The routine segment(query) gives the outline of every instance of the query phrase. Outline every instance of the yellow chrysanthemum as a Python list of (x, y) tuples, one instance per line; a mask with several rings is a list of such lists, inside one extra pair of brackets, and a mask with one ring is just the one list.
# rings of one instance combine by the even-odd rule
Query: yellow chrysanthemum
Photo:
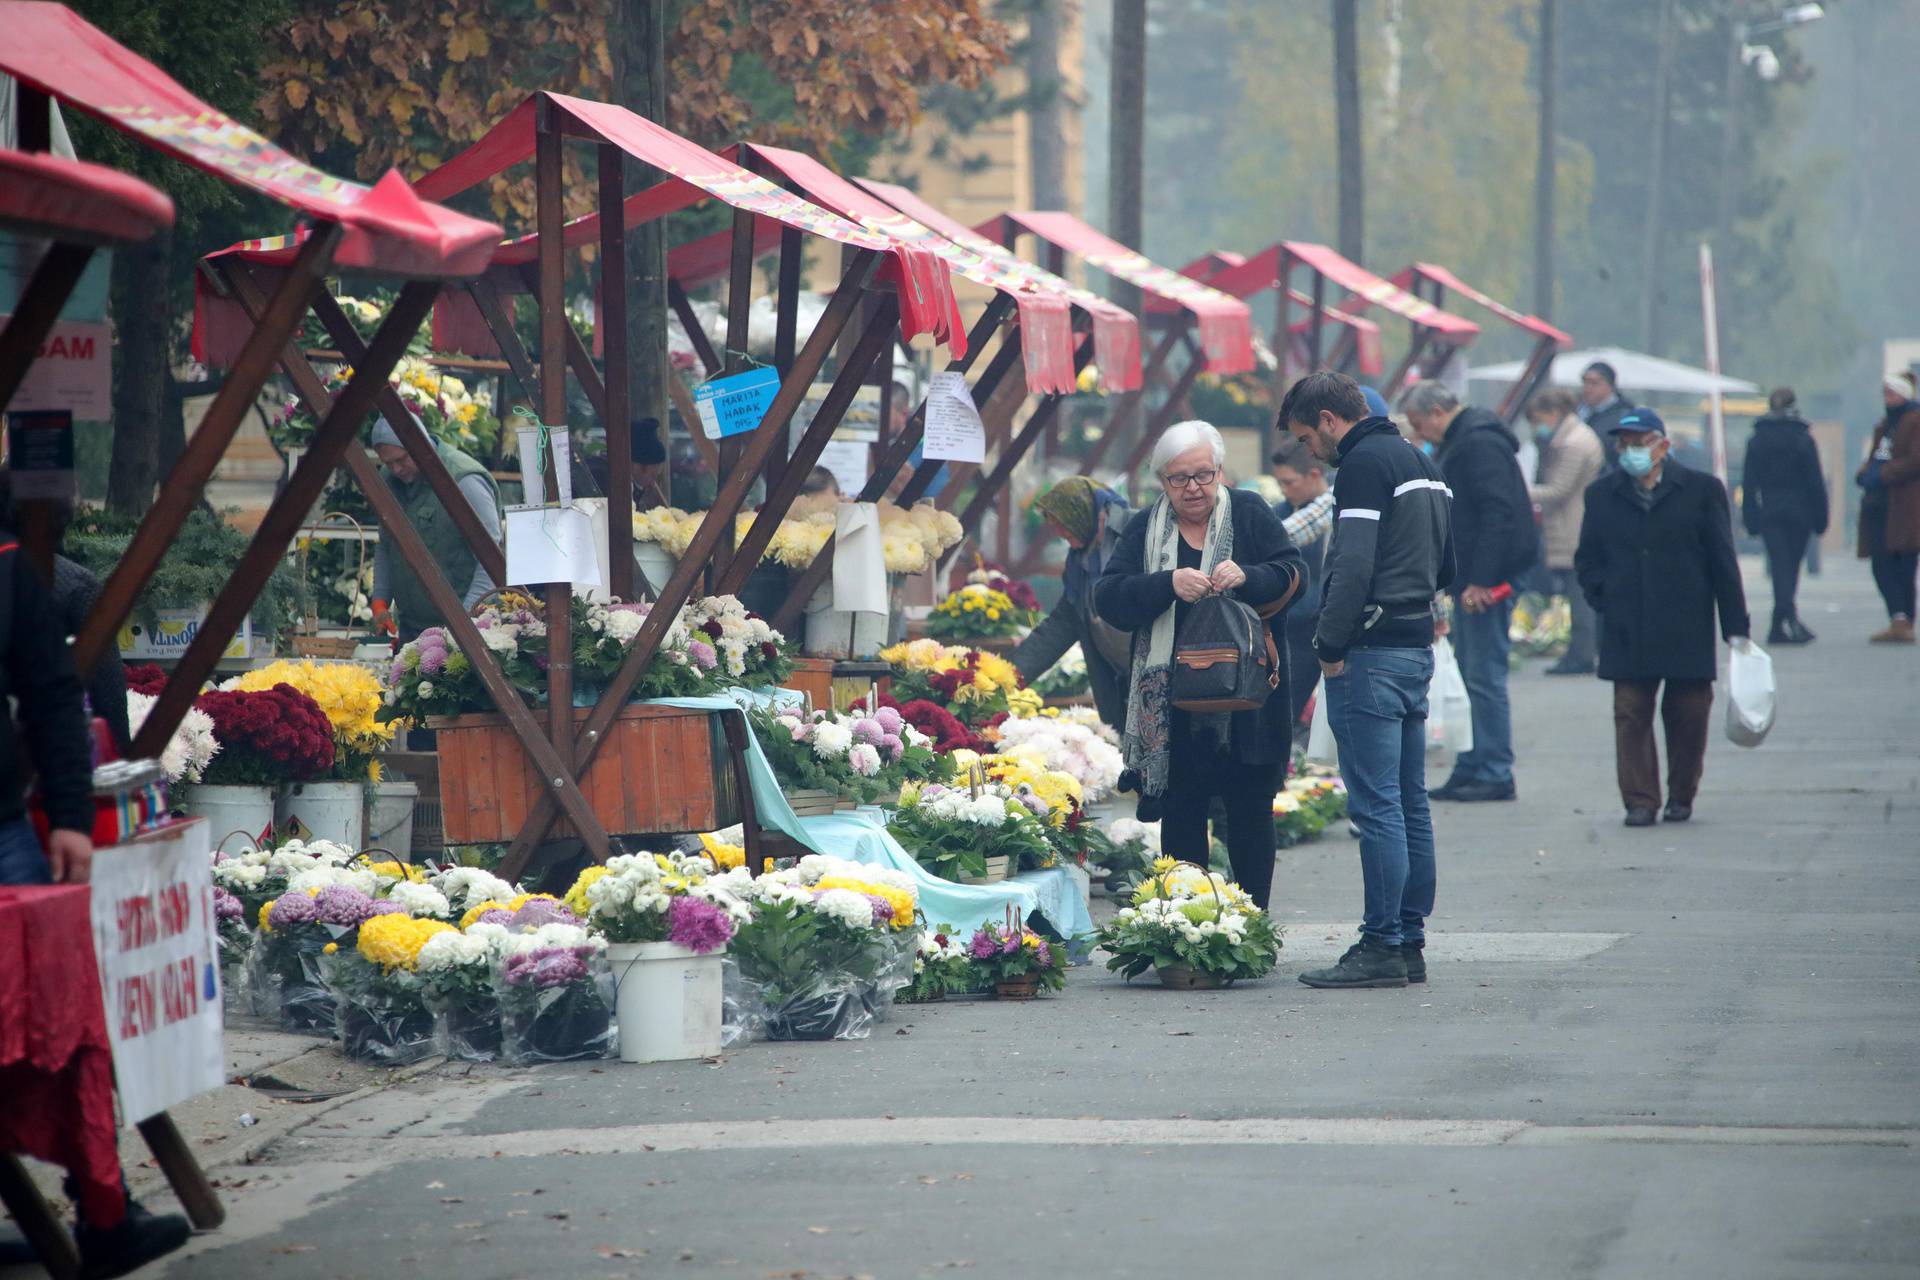
[(848, 875), (829, 875), (821, 878), (814, 886), (817, 891), (837, 888), (879, 897), (887, 902), (892, 911), (891, 929), (901, 930), (912, 926), (916, 921), (917, 899), (913, 893), (884, 884)]
[(259, 931), (266, 933), (273, 933), (269, 920), (270, 912), (277, 902), (277, 898), (264, 903), (259, 910), (257, 922)]
[(589, 866), (583, 870), (561, 900), (562, 904), (576, 916), (583, 919), (589, 914), (590, 906), (587, 897), (587, 891), (590, 886), (608, 874), (608, 867), (596, 864)]
[(357, 949), (361, 956), (386, 971), (411, 970), (416, 967), (420, 950), (430, 938), (440, 933), (454, 931), (452, 926), (438, 920), (420, 919), (398, 913), (372, 917), (359, 926)]
[(472, 907), (464, 914), (459, 924), (459, 928), (464, 930), (488, 911), (497, 909), (508, 910), (516, 909), (507, 904), (496, 900), (487, 900)]
[(379, 677), (371, 669), (351, 663), (280, 660), (229, 681), (224, 688), (247, 691), (265, 690), (285, 682), (313, 699), (330, 721), (335, 741), (336, 765), (342, 776), (368, 777), (373, 764), (369, 756), (390, 746), (395, 732), (395, 723), (380, 723), (375, 718), (383, 703), (385, 691)]
[(423, 884), (428, 879), (425, 871), (418, 867), (393, 861), (383, 861), (371, 864), (370, 869), (377, 878), (399, 881), (405, 880)]
[(520, 893), (506, 905), (510, 911), (518, 911), (529, 902), (535, 900), (560, 901), (554, 895), (547, 893)]
[(332, 955), (338, 953), (339, 947), (337, 941), (333, 942), (328, 942), (322, 949), (322, 953), (326, 955)]
[(701, 834), (702, 849), (720, 872), (745, 865), (745, 846), (726, 843), (718, 840), (710, 834)]

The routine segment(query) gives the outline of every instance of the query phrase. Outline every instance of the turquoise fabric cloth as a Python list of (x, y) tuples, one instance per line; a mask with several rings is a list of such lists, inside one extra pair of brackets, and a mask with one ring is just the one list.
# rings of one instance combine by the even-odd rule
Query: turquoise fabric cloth
[[(996, 885), (961, 885), (930, 874), (887, 832), (885, 811), (877, 806), (805, 818), (795, 815), (749, 723), (748, 769), (756, 814), (762, 828), (781, 832), (816, 852), (903, 871), (914, 878), (922, 913), (928, 924), (947, 925), (968, 933), (987, 923), (1004, 923), (1010, 904), (1023, 922), (1036, 910), (1056, 933), (1070, 940), (1091, 932), (1093, 925), (1081, 887), (1066, 866), (1022, 873)], [(650, 700), (657, 705), (714, 711), (775, 701), (765, 693), (736, 689), (729, 694)]]

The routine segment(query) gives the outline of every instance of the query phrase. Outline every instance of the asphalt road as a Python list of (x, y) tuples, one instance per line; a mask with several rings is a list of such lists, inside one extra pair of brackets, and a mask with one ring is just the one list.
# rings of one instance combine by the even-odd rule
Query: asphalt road
[[(1909, 1277), (1920, 1273), (1920, 655), (1865, 645), (1881, 619), (1862, 565), (1833, 560), (1802, 601), (1819, 643), (1777, 653), (1781, 719), (1762, 749), (1742, 752), (1716, 735), (1692, 824), (1626, 831), (1613, 785), (1609, 689), (1597, 682), (1545, 678), (1536, 662), (1514, 676), (1520, 801), (1440, 808), (1441, 894), (1424, 989), (1314, 993), (1293, 975), (1344, 946), (1360, 905), (1356, 847), (1342, 835), (1283, 853), (1274, 900), (1289, 937), (1279, 973), (1226, 993), (1176, 993), (1078, 969), (1063, 996), (1034, 1005), (958, 1002), (901, 1011), (865, 1043), (751, 1046), (717, 1064), (442, 1070), (330, 1113), (229, 1178), (230, 1223), (161, 1270), (180, 1278), (453, 1276), (914, 1277), (962, 1273), (1062, 1277), (1289, 1274), (1305, 1276)], [(1750, 565), (1755, 614), (1765, 617), (1767, 587)]]

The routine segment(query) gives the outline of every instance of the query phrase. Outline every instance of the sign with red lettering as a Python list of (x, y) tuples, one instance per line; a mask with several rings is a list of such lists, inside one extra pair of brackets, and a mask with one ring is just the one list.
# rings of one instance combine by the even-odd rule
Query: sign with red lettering
[(205, 820), (196, 820), (96, 852), (92, 876), (92, 920), (124, 1124), (134, 1123), (224, 1083), (223, 1005), (212, 903), (210, 832)]
[(106, 323), (58, 321), (44, 341), (18, 389), (4, 407), (13, 412), (33, 410), (69, 410), (78, 421), (107, 421), (111, 419), (111, 331)]

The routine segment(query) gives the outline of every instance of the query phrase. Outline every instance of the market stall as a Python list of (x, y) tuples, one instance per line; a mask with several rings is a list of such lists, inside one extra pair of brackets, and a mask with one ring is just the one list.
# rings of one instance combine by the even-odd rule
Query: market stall
[[(1531, 396), (1543, 383), (1556, 354), (1572, 348), (1572, 336), (1538, 317), (1518, 311), (1464, 283), (1446, 267), (1427, 263), (1416, 263), (1391, 278), (1393, 284), (1418, 296), (1426, 296), (1436, 307), (1442, 304), (1447, 288), (1518, 328), (1533, 341), (1533, 348), (1523, 362), (1519, 374), (1504, 394), (1497, 410), (1509, 425), (1517, 420)], [(1342, 304), (1356, 312), (1367, 303), (1359, 297)]]

